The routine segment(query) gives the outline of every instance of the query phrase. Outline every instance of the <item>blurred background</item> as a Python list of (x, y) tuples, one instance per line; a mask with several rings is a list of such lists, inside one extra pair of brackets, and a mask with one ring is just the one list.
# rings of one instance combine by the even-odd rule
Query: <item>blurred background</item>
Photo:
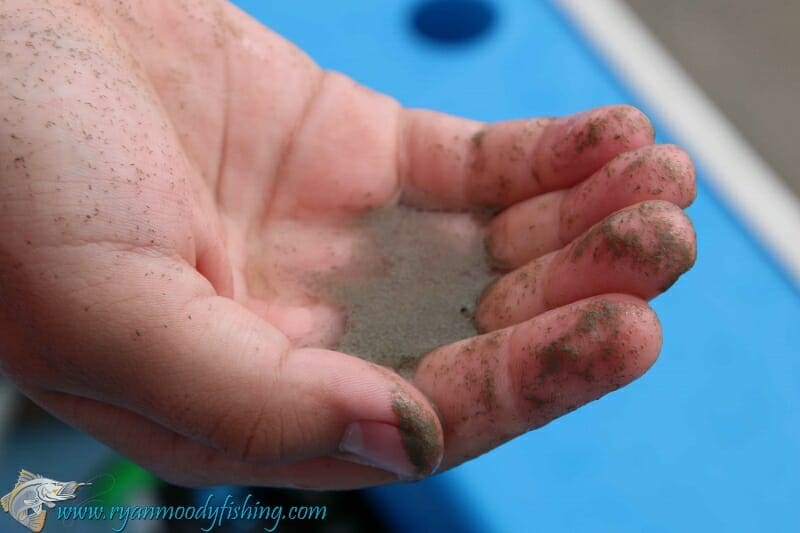
[(800, 124), (800, 31), (800, 2), (793, 0), (752, 1), (748, 0), (624, 0), (685, 70), (762, 156), (796, 193), (800, 195), (800, 151), (798, 147), (797, 131)]
[[(625, 0), (630, 8), (763, 158), (794, 191), (800, 195), (800, 153), (796, 134), (800, 120), (800, 31), (800, 2), (775, 0), (756, 2), (744, 0)], [(97, 487), (92, 497), (107, 503), (160, 503), (175, 505), (201, 501), (208, 491), (190, 491), (164, 485), (144, 471), (122, 459), (102, 445), (51, 418), (22, 397), (0, 375), (0, 496), (12, 488), (20, 467), (57, 476), (68, 467), (69, 478), (81, 481), (94, 480)], [(280, 531), (406, 531), (410, 525), (387, 500), (407, 497), (409, 502), (425, 506), (419, 496), (430, 488), (411, 488), (396, 492), (305, 493), (301, 491), (257, 490), (262, 500), (270, 503), (329, 505), (331, 519), (316, 523), (283, 523)], [(437, 47), (437, 28), (425, 30), (425, 24), (438, 24), (435, 19), (420, 22), (420, 8), (428, 4), (460, 2), (402, 1), (402, 8), (388, 8), (386, 17), (395, 17), (406, 38), (428, 43), (420, 46)], [(166, 531), (198, 531), (198, 523), (158, 523), (131, 523), (125, 531), (157, 532)], [(108, 531), (107, 524), (49, 524), (45, 531)], [(510, 531), (517, 522), (488, 519), (486, 510), (480, 529)], [(707, 342), (692, 354), (699, 357), (726, 348)], [(251, 531), (262, 530), (252, 524), (234, 524), (219, 531)], [(478, 526), (445, 519), (440, 526), (470, 530)], [(445, 29), (438, 35), (444, 40), (458, 41), (460, 30), (453, 33)], [(470, 31), (480, 31), (480, 21), (461, 27), (468, 40)], [(615, 530), (642, 530), (642, 523), (633, 521)], [(0, 531), (18, 527), (0, 515)], [(577, 40), (583, 40), (577, 28), (560, 19)], [(530, 0), (531, 4), (547, 4), (547, 10), (557, 12), (559, 7), (539, 0)], [(776, 442), (775, 453), (797, 453)], [(792, 282), (784, 278), (781, 294), (792, 291)], [(775, 411), (783, 413), (786, 405), (796, 405), (793, 395)], [(732, 412), (727, 423), (732, 427), (742, 423)], [(698, 506), (687, 513), (718, 512)], [(346, 33), (331, 31), (332, 39), (346, 39)], [(676, 379), (682, 375), (680, 367), (671, 372), (666, 373)], [(468, 483), (469, 475), (446, 483)], [(467, 504), (457, 501), (448, 503), (454, 510)], [(519, 530), (534, 530), (533, 525), (519, 523)], [(791, 373), (788, 385), (800, 387)], [(787, 525), (779, 515), (770, 522)], [(786, 276), (779, 267), (771, 276)], [(741, 502), (731, 501), (728, 505), (748, 507)], [(481, 2), (490, 6), (510, 2)], [(751, 449), (768, 452), (767, 445)], [(428, 529), (435, 530), (436, 519), (431, 521)], [(714, 442), (704, 450), (714, 453)], [(779, 424), (787, 423), (788, 417), (780, 418)], [(680, 483), (672, 489), (685, 490)], [(786, 435), (778, 431), (776, 439)]]

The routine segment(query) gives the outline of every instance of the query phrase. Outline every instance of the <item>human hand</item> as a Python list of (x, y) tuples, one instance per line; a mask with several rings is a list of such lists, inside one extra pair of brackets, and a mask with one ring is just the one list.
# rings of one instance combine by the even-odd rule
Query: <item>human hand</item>
[[(31, 399), (170, 481), (186, 484), (232, 483), (323, 488), (357, 487), (422, 476), (467, 460), (635, 379), (652, 364), (661, 346), (658, 321), (645, 302), (667, 288), (695, 260), (694, 232), (681, 209), (695, 197), (694, 174), (687, 154), (672, 146), (653, 146), (653, 130), (638, 110), (618, 105), (562, 119), (526, 120), (489, 125), (421, 110), (410, 110), (335, 73), (324, 73), (297, 49), (226, 3), (207, 0), (189, 6), (182, 2), (29, 3), (9, 0), (0, 7), (0, 108), (0, 224), (6, 236), (0, 245), (0, 364)], [(485, 291), (475, 317), (485, 335), (448, 344), (429, 353), (405, 379), (390, 369), (330, 349), (342, 334), (347, 310), (314, 295), (303, 281), (357, 259), (364, 229), (349, 225), (354, 216), (399, 202), (429, 211), (504, 208), (485, 228), (489, 252), (511, 272)]]

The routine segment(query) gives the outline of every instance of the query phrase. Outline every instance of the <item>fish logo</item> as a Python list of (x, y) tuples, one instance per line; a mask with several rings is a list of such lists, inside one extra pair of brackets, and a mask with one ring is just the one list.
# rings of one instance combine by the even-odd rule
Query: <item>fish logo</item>
[(55, 503), (75, 498), (75, 491), (82, 486), (90, 485), (90, 483), (60, 482), (21, 469), (16, 486), (11, 491), (0, 499), (0, 507), (18, 522), (32, 531), (38, 533), (43, 529), (47, 513), (43, 507), (54, 508)]

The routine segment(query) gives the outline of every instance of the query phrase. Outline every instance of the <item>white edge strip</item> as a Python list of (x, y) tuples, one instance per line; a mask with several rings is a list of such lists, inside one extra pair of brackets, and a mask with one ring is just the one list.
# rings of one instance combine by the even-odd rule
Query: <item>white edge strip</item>
[(794, 279), (800, 285), (800, 204), (792, 192), (771, 169), (654, 37), (634, 12), (620, 0), (553, 0), (578, 25), (611, 63), (616, 71), (646, 105), (707, 172), (703, 175), (728, 204), (765, 243)]

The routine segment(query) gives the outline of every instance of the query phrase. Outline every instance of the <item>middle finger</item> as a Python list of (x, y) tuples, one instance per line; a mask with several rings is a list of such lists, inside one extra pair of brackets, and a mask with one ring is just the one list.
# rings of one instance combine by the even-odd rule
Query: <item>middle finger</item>
[(481, 330), (490, 331), (525, 321), (547, 310), (598, 294), (618, 292), (649, 299), (664, 291), (694, 264), (696, 253), (695, 233), (690, 221), (680, 208), (668, 202), (650, 201), (626, 208), (611, 215), (560, 250), (543, 256), (507, 274), (488, 287), (480, 299), (476, 311), (476, 323)]

